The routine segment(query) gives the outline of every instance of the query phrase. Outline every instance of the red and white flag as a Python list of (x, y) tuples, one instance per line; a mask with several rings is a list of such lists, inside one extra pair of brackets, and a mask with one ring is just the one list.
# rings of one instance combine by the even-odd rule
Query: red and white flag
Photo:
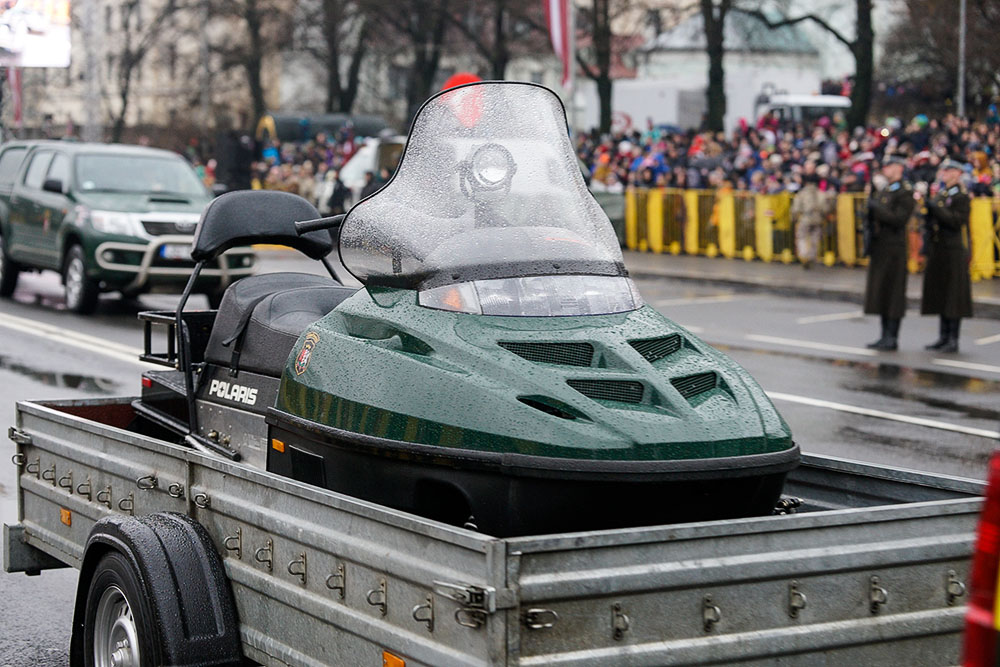
[(11, 93), (14, 125), (19, 128), (22, 126), (23, 119), (22, 96), (22, 84), (21, 69), (14, 67), (7, 67), (7, 73), (8, 81)]
[(556, 54), (562, 62), (563, 66), (562, 85), (568, 87), (570, 80), (570, 69), (573, 65), (572, 58), (570, 36), (570, 10), (569, 3), (573, 0), (545, 0), (546, 16), (552, 45)]

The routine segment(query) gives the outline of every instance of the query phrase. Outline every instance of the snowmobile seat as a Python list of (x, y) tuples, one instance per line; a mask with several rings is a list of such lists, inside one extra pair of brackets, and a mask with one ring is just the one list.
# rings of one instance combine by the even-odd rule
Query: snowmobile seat
[(326, 277), (299, 273), (272, 273), (247, 277), (233, 284), (225, 293), (205, 352), (207, 362), (230, 368), (232, 373), (243, 370), (275, 377), (280, 376), (286, 361), (299, 336), (307, 327), (327, 314), (344, 300), (356, 292), (355, 288), (345, 287)]

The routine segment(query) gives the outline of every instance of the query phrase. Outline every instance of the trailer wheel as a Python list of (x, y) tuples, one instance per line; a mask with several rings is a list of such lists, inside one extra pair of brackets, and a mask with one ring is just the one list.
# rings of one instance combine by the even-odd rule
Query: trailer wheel
[(96, 565), (87, 596), (84, 636), (86, 665), (97, 667), (142, 667), (162, 664), (162, 653), (158, 631), (151, 618), (151, 613), (138, 576), (127, 559), (119, 551), (108, 551)]
[(221, 559), (206, 529), (187, 515), (165, 512), (138, 517), (113, 515), (101, 519), (92, 528), (84, 554), (76, 598), (70, 648), (70, 663), (75, 667), (142, 667), (165, 664), (234, 667), (242, 664), (239, 622), (230, 585)]

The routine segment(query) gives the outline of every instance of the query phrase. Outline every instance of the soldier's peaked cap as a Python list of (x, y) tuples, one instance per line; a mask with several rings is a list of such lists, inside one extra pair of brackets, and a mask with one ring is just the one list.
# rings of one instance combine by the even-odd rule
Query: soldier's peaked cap
[(940, 164), (940, 170), (953, 169), (964, 171), (965, 165), (962, 163), (952, 159), (947, 159)]
[(896, 155), (892, 155), (885, 158), (882, 162), (883, 166), (896, 164), (906, 167), (907, 163), (906, 159), (900, 156)]

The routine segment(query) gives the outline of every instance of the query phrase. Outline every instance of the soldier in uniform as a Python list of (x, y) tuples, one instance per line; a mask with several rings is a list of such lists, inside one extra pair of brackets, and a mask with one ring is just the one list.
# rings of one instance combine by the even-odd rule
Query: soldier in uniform
[(940, 315), (940, 338), (925, 349), (949, 353), (957, 352), (961, 317), (972, 317), (971, 283), (969, 269), (968, 227), (970, 211), (970, 198), (959, 182), (964, 168), (961, 163), (950, 159), (941, 164), (940, 175), (943, 186), (936, 196), (926, 200), (927, 215), (924, 253), (927, 259), (924, 275), (921, 314)]
[(902, 157), (890, 156), (883, 163), (882, 171), (888, 182), (888, 186), (870, 196), (868, 206), (868, 223), (870, 227), (870, 257), (867, 276), (864, 309), (865, 314), (876, 314), (881, 316), (881, 337), (867, 346), (872, 349), (891, 351), (897, 349), (900, 323), (906, 309), (907, 257), (907, 238), (906, 227), (915, 206), (913, 187), (902, 179), (905, 163)]

